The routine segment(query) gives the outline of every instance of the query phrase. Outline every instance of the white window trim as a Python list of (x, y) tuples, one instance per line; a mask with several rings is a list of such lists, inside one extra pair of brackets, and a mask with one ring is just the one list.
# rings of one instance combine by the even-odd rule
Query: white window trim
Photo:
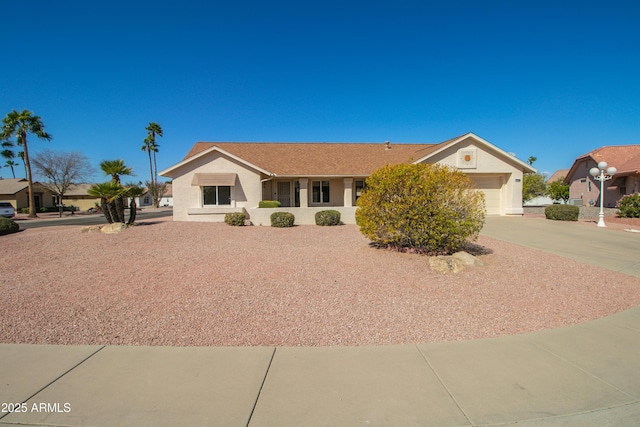
[(218, 190), (219, 186), (206, 186), (209, 187), (216, 187), (216, 204), (204, 204), (204, 185), (200, 187), (200, 207), (235, 207), (234, 190), (234, 186), (223, 186), (230, 188), (230, 204), (219, 204), (219, 199), (220, 201)]
[[(329, 180), (312, 180), (311, 183), (311, 203), (314, 204), (326, 205), (330, 204), (331, 194), (331, 181)], [(319, 183), (320, 192), (319, 190), (320, 201), (318, 202), (314, 201), (313, 198), (313, 193), (314, 185), (315, 183)], [(329, 187), (329, 200), (325, 201), (323, 199), (323, 193), (322, 189), (323, 185), (322, 184), (323, 182), (327, 182)]]

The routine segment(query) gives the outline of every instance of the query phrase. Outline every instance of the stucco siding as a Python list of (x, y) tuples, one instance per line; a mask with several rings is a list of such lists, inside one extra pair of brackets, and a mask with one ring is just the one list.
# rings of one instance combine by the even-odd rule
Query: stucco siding
[[(205, 221), (220, 222), (224, 220), (224, 214), (228, 212), (240, 212), (258, 205), (262, 195), (261, 176), (258, 172), (250, 169), (246, 166), (215, 151), (182, 166), (173, 180), (173, 190), (174, 220), (183, 221)], [(231, 205), (216, 207), (203, 207), (203, 198), (201, 188), (192, 184), (195, 173), (237, 173), (236, 181), (231, 191)]]
[[(484, 145), (475, 142), (472, 138), (468, 138), (430, 157), (427, 162), (451, 166), (463, 172), (479, 184), (478, 188), (485, 191), (488, 200), (487, 213), (493, 215), (523, 215), (522, 200), (522, 169), (514, 163), (516, 157), (512, 159), (492, 150), (487, 149)], [(467, 153), (471, 155), (471, 161), (466, 165), (460, 156)], [(483, 183), (490, 183), (490, 187), (482, 188)], [(494, 199), (499, 196), (499, 200)]]

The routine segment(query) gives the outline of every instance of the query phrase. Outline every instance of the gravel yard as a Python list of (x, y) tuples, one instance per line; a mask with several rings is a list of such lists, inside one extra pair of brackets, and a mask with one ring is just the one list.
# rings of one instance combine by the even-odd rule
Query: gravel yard
[(426, 257), (371, 248), (356, 226), (323, 227), (300, 226), (289, 229), (265, 227), (230, 227), (225, 224), (172, 222), (170, 218), (145, 221), (121, 234), (83, 233), (75, 226), (39, 228), (1, 237), (5, 252), (0, 270), (0, 343), (202, 346), (351, 346), (431, 342), (493, 337), (569, 325), (605, 316), (640, 304), (640, 279), (481, 236), (477, 242), (486, 254), (479, 256), (487, 265), (448, 275), (430, 271)]

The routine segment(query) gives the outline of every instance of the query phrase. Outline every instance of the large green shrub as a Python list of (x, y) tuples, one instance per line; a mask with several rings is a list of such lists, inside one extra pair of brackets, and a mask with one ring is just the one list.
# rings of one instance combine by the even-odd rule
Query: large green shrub
[(263, 200), (259, 202), (259, 208), (277, 208), (281, 206), (281, 204), (279, 201), (275, 200)]
[(0, 235), (4, 235), (18, 232), (19, 230), (19, 224), (18, 224), (14, 221), (10, 219), (2, 217), (0, 217)]
[(619, 211), (617, 215), (623, 218), (640, 218), (640, 193), (633, 193), (635, 194), (627, 195), (623, 196), (617, 203), (617, 207)]
[(316, 225), (325, 226), (332, 226), (339, 225), (341, 216), (340, 212), (336, 210), (325, 210), (315, 213), (315, 221)]
[(292, 213), (286, 212), (275, 212), (270, 216), (271, 226), (276, 227), (282, 228), (287, 227), (293, 227), (295, 219), (295, 217)]
[(231, 213), (226, 213), (225, 216), (224, 222), (229, 225), (234, 226), (243, 226), (245, 225), (246, 215), (242, 212), (235, 212)]
[(546, 218), (551, 220), (570, 221), (577, 221), (579, 217), (579, 207), (571, 205), (551, 205), (545, 208), (545, 214)]
[(397, 249), (412, 248), (424, 253), (433, 254), (453, 253), (469, 238), (475, 240), (483, 225), (485, 217), (484, 194), (474, 188), (473, 182), (463, 173), (446, 166), (423, 164), (403, 164), (383, 167), (374, 172), (366, 181), (366, 189), (357, 202), (356, 221), (362, 233), (376, 244), (391, 247)]

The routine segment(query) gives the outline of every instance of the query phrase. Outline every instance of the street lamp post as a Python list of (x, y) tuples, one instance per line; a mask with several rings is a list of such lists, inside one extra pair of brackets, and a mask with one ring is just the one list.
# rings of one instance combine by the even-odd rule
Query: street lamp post
[(600, 181), (600, 204), (599, 219), (597, 225), (599, 227), (606, 227), (604, 220), (604, 212), (603, 207), (604, 203), (604, 181), (611, 179), (612, 177), (617, 171), (616, 167), (611, 167), (607, 168), (608, 164), (605, 161), (598, 163), (598, 166), (590, 169), (589, 173), (595, 178), (593, 179)]

